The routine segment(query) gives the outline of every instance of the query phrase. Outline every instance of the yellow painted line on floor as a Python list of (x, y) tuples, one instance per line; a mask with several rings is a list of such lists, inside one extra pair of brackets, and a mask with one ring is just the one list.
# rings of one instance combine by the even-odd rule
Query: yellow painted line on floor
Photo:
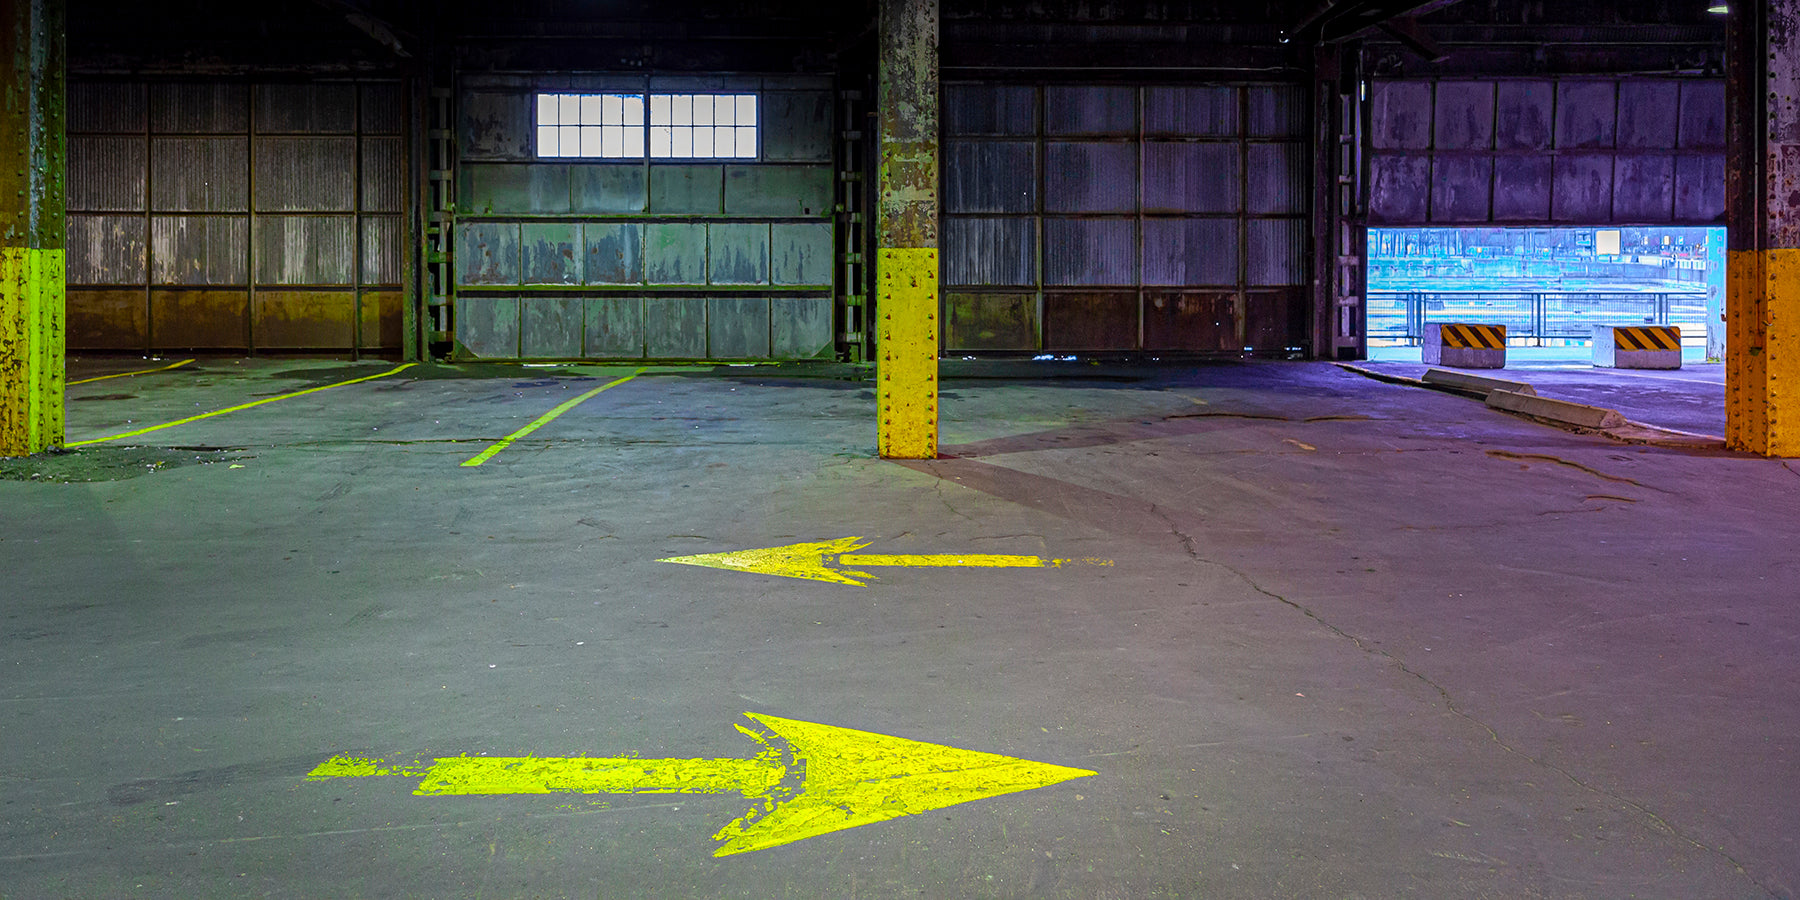
[(666, 558), (657, 561), (860, 586), (876, 576), (849, 567), (966, 567), (989, 568), (1058, 568), (1077, 562), (1093, 565), (1112, 566), (1111, 560), (1089, 558), (1078, 560), (1016, 555), (974, 554), (861, 554), (853, 552), (872, 543), (860, 537), (848, 537), (831, 541), (803, 543), (774, 547)]
[[(415, 795), (492, 795), (566, 793), (737, 793), (759, 802), (748, 812), (715, 833), (716, 857), (765, 849), (832, 832), (1097, 774), (1090, 771), (755, 713), (745, 713), (768, 733), (736, 726), (765, 749), (751, 759), (693, 759), (489, 757), (442, 757), (423, 770), (357, 757), (334, 757), (309, 772), (309, 780), (390, 775), (422, 776)], [(785, 752), (770, 742), (776, 738), (786, 745)]]
[(306, 395), (330, 389), (369, 381), (390, 376), (417, 364), (407, 363), (380, 374), (362, 377), (267, 398), (158, 425), (105, 437), (66, 443), (66, 447), (80, 446), (128, 438), (209, 418), (243, 410), (278, 401)]
[(66, 382), (69, 386), (100, 381), (114, 378), (134, 376), (169, 370), (184, 366), (195, 361), (194, 359), (185, 359), (170, 365), (156, 368), (100, 376), (74, 381)]
[(640, 368), (631, 374), (590, 390), (555, 407), (529, 424), (495, 443), (476, 456), (462, 463), (461, 467), (472, 467), (479, 466), (509, 446), (515, 441), (524, 437), (576, 406), (599, 393), (629, 381), (643, 373), (644, 369)]

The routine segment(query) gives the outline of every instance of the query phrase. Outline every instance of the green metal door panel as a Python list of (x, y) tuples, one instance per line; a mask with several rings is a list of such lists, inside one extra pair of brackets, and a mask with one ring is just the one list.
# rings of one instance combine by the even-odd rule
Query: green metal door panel
[(947, 293), (943, 301), (946, 311), (945, 350), (1036, 350), (1039, 331), (1035, 297), (1028, 294)]
[(483, 358), (510, 359), (519, 357), (520, 339), (519, 299), (515, 297), (474, 297), (458, 296), (455, 301), (455, 333), (458, 358)]
[(770, 279), (769, 253), (770, 225), (761, 223), (731, 223), (708, 225), (708, 279), (710, 284), (751, 285), (768, 284)]
[(524, 92), (472, 92), (464, 92), (460, 99), (458, 152), (463, 160), (531, 159), (533, 127), (532, 94)]
[(521, 298), (521, 356), (525, 358), (546, 359), (573, 359), (581, 356), (584, 327), (584, 301), (580, 298), (546, 297), (528, 297)]
[(771, 279), (774, 285), (830, 286), (833, 282), (834, 259), (833, 244), (833, 226), (829, 223), (777, 223), (772, 226)]
[(584, 355), (591, 358), (640, 358), (645, 355), (644, 300), (636, 297), (598, 297), (585, 299)]
[(565, 164), (534, 163), (530, 164), (466, 164), (462, 166), (462, 199), (458, 206), (465, 214), (476, 215), (539, 214), (565, 214), (571, 212), (570, 166)]
[(770, 304), (768, 298), (729, 298), (716, 297), (708, 299), (708, 356), (718, 359), (764, 359), (770, 356)]
[(578, 285), (583, 283), (582, 274), (585, 255), (580, 225), (569, 223), (534, 223), (523, 225), (521, 238), (523, 283), (549, 285)]
[(715, 165), (655, 165), (650, 168), (650, 213), (665, 215), (718, 214), (721, 210), (721, 185), (723, 167)]
[(704, 284), (706, 271), (707, 227), (703, 224), (691, 223), (653, 223), (645, 225), (645, 273), (647, 282), (651, 284), (684, 285)]
[(829, 166), (762, 165), (758, 166), (737, 165), (725, 168), (725, 212), (730, 215), (823, 216), (832, 212), (833, 174)]
[(458, 230), (455, 256), (458, 285), (516, 285), (520, 283), (520, 238), (519, 225), (508, 223), (475, 223), (461, 225)]
[(833, 303), (829, 296), (813, 297), (778, 297), (771, 300), (770, 320), (771, 356), (778, 359), (808, 359), (831, 358), (834, 352), (832, 315)]
[(573, 211), (579, 214), (642, 213), (646, 208), (648, 175), (642, 163), (624, 164), (587, 164), (571, 167), (571, 200)]
[(644, 281), (644, 260), (643, 255), (644, 225), (640, 223), (590, 223), (583, 226), (585, 245), (585, 280), (587, 284), (638, 284)]
[(832, 101), (830, 93), (821, 91), (766, 91), (762, 96), (762, 157), (769, 161), (830, 162), (832, 147)]
[(653, 297), (644, 299), (645, 356), (649, 358), (668, 359), (700, 359), (706, 356), (707, 332), (706, 325), (707, 299), (699, 297)]

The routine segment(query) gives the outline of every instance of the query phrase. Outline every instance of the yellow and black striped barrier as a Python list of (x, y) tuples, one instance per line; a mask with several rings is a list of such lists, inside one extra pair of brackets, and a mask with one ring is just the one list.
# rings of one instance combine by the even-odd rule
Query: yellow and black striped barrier
[(1681, 336), (1679, 326), (1634, 325), (1630, 326), (1593, 326), (1593, 364), (1598, 367), (1633, 369), (1679, 369), (1681, 365)]
[(1429, 365), (1441, 365), (1456, 368), (1504, 368), (1506, 352), (1506, 326), (1502, 324), (1472, 323), (1432, 323), (1427, 325), (1423, 353), (1423, 362)]

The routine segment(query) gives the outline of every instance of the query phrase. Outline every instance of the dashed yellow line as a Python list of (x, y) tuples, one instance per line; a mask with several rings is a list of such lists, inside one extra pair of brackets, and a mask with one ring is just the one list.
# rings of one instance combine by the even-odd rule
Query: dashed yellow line
[(70, 386), (121, 377), (125, 377), (164, 371), (181, 367), (195, 361), (194, 359), (185, 359), (170, 365), (156, 368), (100, 376), (79, 380), (65, 382)]
[(133, 431), (92, 439), (65, 443), (64, 447), (74, 447), (128, 438), (212, 417), (252, 408), (261, 405), (330, 389), (382, 378), (398, 373), (417, 364), (407, 363), (380, 374), (367, 376), (262, 399), (247, 403)]
[(461, 463), (461, 467), (474, 467), (479, 466), (509, 446), (515, 441), (528, 435), (588, 399), (604, 391), (634, 379), (645, 370), (641, 368), (631, 374), (590, 390), (557, 406), (531, 423), (496, 442), (481, 453)]

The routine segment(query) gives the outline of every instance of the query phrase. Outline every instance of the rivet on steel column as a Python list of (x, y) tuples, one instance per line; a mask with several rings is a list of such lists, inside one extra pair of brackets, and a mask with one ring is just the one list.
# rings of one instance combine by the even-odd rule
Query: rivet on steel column
[(28, 455), (61, 445), (64, 435), (65, 155), (65, 0), (0, 0), (0, 63), (4, 96), (0, 98), (0, 275), (0, 457)]
[(937, 456), (938, 276), (938, 56), (939, 0), (881, 0), (879, 35), (880, 165), (877, 274), (878, 451), (883, 458), (929, 459)]

